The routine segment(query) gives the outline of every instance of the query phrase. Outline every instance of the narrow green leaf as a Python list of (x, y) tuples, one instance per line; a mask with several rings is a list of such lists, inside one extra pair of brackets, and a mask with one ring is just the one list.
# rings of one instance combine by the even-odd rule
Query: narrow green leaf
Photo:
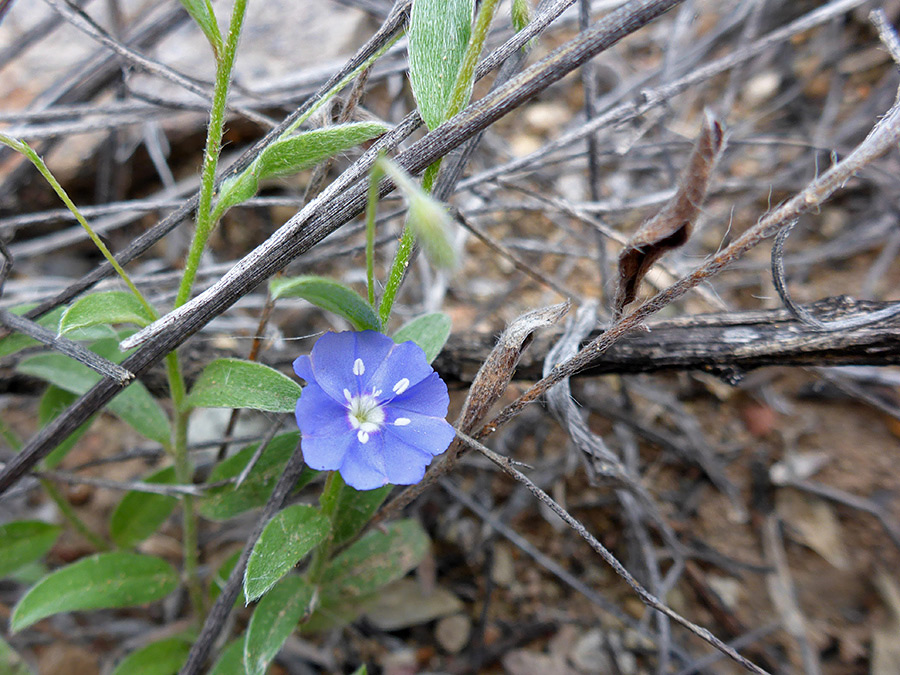
[(48, 616), (59, 613), (72, 611), (124, 607), (144, 604), (161, 599), (178, 586), (178, 575), (168, 562), (158, 558), (126, 552), (113, 552), (94, 555), (57, 570), (45, 577), (27, 592), (14, 609), (10, 623), (11, 632), (17, 632)]
[[(40, 400), (38, 410), (38, 420), (41, 427), (45, 426), (65, 410), (77, 399), (76, 395), (53, 385), (49, 385)], [(88, 429), (97, 416), (92, 416), (75, 430), (52, 451), (43, 461), (43, 466), (48, 469), (52, 469), (56, 467)]]
[(91, 294), (80, 299), (65, 311), (59, 323), (59, 334), (65, 335), (74, 331), (102, 324), (134, 324), (144, 328), (156, 319), (132, 293), (120, 291), (107, 292)]
[(410, 519), (392, 522), (382, 531), (376, 530), (369, 532), (333, 559), (321, 577), (321, 603), (323, 608), (352, 601), (356, 598), (364, 598), (386, 585), (402, 577), (421, 562), (429, 547), (429, 538), (418, 522)]
[[(255, 465), (239, 488), (229, 485), (213, 488), (207, 491), (203, 497), (197, 499), (198, 510), (201, 515), (212, 520), (226, 520), (246, 511), (264, 505), (299, 441), (299, 432), (291, 432), (276, 436), (269, 444)], [(247, 465), (259, 444), (252, 444), (222, 462), (213, 469), (208, 479), (211, 484), (238, 476)], [(303, 487), (317, 476), (318, 472), (308, 468), (303, 471), (295, 489)]]
[(364, 663), (351, 675), (367, 675), (368, 671), (367, 672), (367, 667)]
[(513, 29), (517, 32), (521, 31), (531, 20), (531, 8), (529, 0), (513, 0), (510, 10)]
[(294, 174), (302, 170), (313, 166), (321, 161), (385, 133), (388, 129), (382, 124), (375, 122), (361, 122), (357, 123), (341, 124), (302, 132), (271, 144), (264, 149), (257, 162), (257, 175), (260, 180)]
[(25, 565), (42, 558), (53, 545), (61, 531), (61, 527), (38, 521), (13, 521), (0, 526), (0, 578), (5, 577)]
[(316, 276), (301, 276), (297, 277), (274, 279), (270, 282), (270, 289), (273, 299), (288, 297), (300, 297), (317, 306), (345, 318), (358, 330), (381, 330), (381, 323), (372, 307), (354, 290), (334, 280)]
[(414, 0), (411, 13), (408, 33), (409, 49), (410, 81), (420, 114), (431, 131), (445, 121), (452, 92), (471, 34), (474, 6), (474, 0)]
[(220, 187), (218, 199), (215, 208), (215, 216), (219, 217), (232, 207), (242, 203), (254, 197), (259, 188), (259, 180), (256, 174), (257, 163), (255, 162), (240, 174), (231, 177), (225, 180)]
[(247, 675), (262, 675), (304, 615), (308, 612), (315, 590), (309, 583), (299, 576), (287, 576), (268, 593), (261, 600), (254, 611), (247, 629), (244, 650), (244, 662)]
[(317, 509), (308, 505), (296, 504), (287, 507), (278, 513), (268, 522), (252, 550), (244, 576), (244, 594), (248, 603), (263, 595), (297, 564), (302, 558), (327, 537), (330, 529), (330, 521)]
[(274, 369), (261, 363), (230, 358), (213, 360), (203, 371), (195, 383), (185, 402), (186, 407), (204, 407), (247, 408), (275, 412), (293, 412), (303, 389), (297, 382)]
[[(0, 358), (8, 356), (28, 347), (40, 344), (34, 339), (19, 333), (15, 333), (0, 339)], [(37, 323), (45, 328), (52, 330), (57, 330), (60, 319), (65, 309), (64, 307), (58, 307), (36, 321)], [(14, 314), (22, 315), (37, 305), (33, 304), (27, 304), (20, 306), (11, 308), (9, 311)]]
[[(144, 436), (165, 445), (169, 443), (169, 424), (167, 415), (141, 382), (135, 381), (110, 401), (108, 410), (123, 420)], [(47, 353), (33, 356), (22, 360), (16, 368), (21, 373), (39, 378), (74, 394), (82, 395), (101, 379), (100, 375), (86, 366), (60, 354), (54, 353)]]
[(209, 675), (245, 675), (246, 671), (244, 664), (244, 637), (233, 640), (222, 651), (219, 657), (209, 672)]
[(184, 636), (177, 636), (158, 641), (147, 645), (131, 653), (118, 664), (112, 675), (176, 675), (186, 660), (191, 647), (191, 640)]
[(202, 30), (217, 56), (221, 53), (223, 42), (213, 9), (209, 0), (181, 0), (181, 3), (189, 14)]
[(258, 190), (260, 181), (267, 179), (294, 174), (384, 133), (389, 129), (376, 121), (336, 125), (307, 131), (274, 142), (265, 148), (257, 159), (243, 172), (224, 181), (219, 191), (216, 214), (221, 215), (228, 209), (252, 198)]
[(4, 675), (32, 675), (33, 672), (23, 658), (4, 640), (0, 637), (0, 672)]
[(440, 312), (421, 316), (408, 323), (395, 332), (392, 339), (397, 343), (412, 341), (418, 345), (424, 351), (429, 364), (433, 361), (440, 352), (449, 337), (451, 330), (451, 321), (449, 316)]
[[(116, 545), (122, 548), (131, 548), (156, 532), (174, 510), (178, 500), (172, 496), (136, 491), (126, 493), (113, 512), (110, 522), (110, 535)], [(174, 484), (176, 480), (174, 467), (167, 467), (144, 478), (144, 482), (159, 484)]]
[(349, 541), (358, 534), (369, 521), (374, 513), (387, 497), (393, 486), (387, 485), (373, 490), (359, 491), (343, 483), (339, 474), (335, 474), (333, 480), (342, 481), (341, 489), (337, 491), (334, 505), (323, 503), (323, 511), (331, 513), (332, 529), (332, 546), (338, 547)]

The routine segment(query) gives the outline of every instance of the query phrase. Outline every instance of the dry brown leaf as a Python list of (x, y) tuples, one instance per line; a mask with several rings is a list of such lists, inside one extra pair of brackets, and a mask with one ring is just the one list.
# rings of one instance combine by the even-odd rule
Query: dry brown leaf
[(712, 113), (707, 109), (703, 126), (687, 166), (681, 177), (676, 194), (655, 216), (642, 225), (629, 241), (619, 256), (619, 277), (614, 309), (616, 317), (621, 316), (623, 308), (635, 299), (639, 284), (651, 266), (665, 253), (687, 243), (691, 233), (693, 222), (706, 195), (711, 174), (724, 146), (724, 134), (722, 126)]
[(793, 489), (778, 490), (776, 498), (776, 512), (785, 524), (789, 526), (789, 533), (793, 539), (809, 547), (836, 568), (840, 570), (847, 570), (850, 565), (848, 554), (843, 542), (843, 537), (840, 524), (831, 504), (815, 496), (801, 493)]

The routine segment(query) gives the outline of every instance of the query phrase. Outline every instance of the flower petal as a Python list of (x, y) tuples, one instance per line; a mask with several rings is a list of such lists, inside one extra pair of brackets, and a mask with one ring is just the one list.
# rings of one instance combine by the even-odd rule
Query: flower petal
[(329, 332), (319, 338), (312, 349), (309, 357), (313, 379), (330, 397), (339, 402), (343, 402), (345, 398), (343, 392), (347, 388), (353, 395), (357, 393), (357, 379), (352, 372), (356, 342), (355, 333), (351, 332), (333, 333)]
[(360, 443), (356, 436), (353, 437), (353, 443), (348, 450), (340, 467), (340, 474), (346, 483), (357, 490), (368, 490), (380, 487), (389, 482), (385, 471), (384, 452), (384, 440), (383, 433), (371, 434), (366, 443)]
[(385, 437), (384, 454), (387, 477), (390, 483), (397, 485), (409, 485), (417, 483), (423, 478), (426, 467), (432, 462), (432, 455), (389, 435)]
[(309, 356), (303, 355), (294, 360), (293, 365), (293, 369), (297, 376), (309, 382), (315, 382), (315, 377), (313, 373), (311, 361)]
[(388, 412), (387, 423), (382, 433), (386, 436), (385, 443), (388, 447), (395, 441), (417, 449), (421, 452), (436, 456), (444, 452), (449, 446), (455, 436), (455, 429), (443, 418), (423, 415), (415, 412), (401, 411), (390, 409)]
[(317, 470), (338, 470), (345, 463), (348, 455), (352, 449), (353, 445), (357, 443), (355, 432), (349, 432), (339, 436), (302, 436), (301, 447), (305, 463), (311, 468)]
[(409, 341), (399, 344), (394, 344), (392, 350), (374, 372), (368, 382), (369, 390), (381, 390), (380, 401), (389, 401), (397, 395), (401, 395), (435, 372), (428, 363), (423, 350), (413, 342)]
[(353, 430), (348, 418), (346, 407), (334, 401), (318, 384), (310, 383), (303, 388), (301, 396), (296, 405), (295, 415), (299, 429), (304, 436), (320, 436), (339, 435)]
[(435, 371), (430, 375), (398, 396), (394, 397), (387, 405), (388, 407), (435, 417), (446, 417), (449, 404), (449, 398), (447, 386)]

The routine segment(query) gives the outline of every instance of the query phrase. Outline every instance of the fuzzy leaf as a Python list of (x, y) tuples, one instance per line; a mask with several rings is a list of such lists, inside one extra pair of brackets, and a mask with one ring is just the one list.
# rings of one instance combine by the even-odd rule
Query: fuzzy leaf
[(302, 617), (309, 611), (315, 590), (306, 580), (298, 576), (288, 576), (278, 583), (259, 603), (254, 611), (247, 629), (244, 647), (244, 661), (247, 675), (263, 675), (285, 641), (294, 630)]
[(449, 337), (451, 330), (451, 321), (449, 316), (440, 312), (421, 316), (413, 320), (402, 327), (394, 334), (392, 339), (398, 343), (412, 341), (418, 345), (425, 353), (427, 361), (431, 363), (438, 355)]
[(445, 121), (452, 93), (471, 34), (475, 0), (415, 0), (412, 7), (408, 34), (409, 46), (410, 82), (422, 119), (431, 131)]
[[(167, 415), (141, 382), (135, 381), (111, 400), (107, 407), (109, 411), (123, 420), (147, 438), (165, 445), (169, 443), (169, 424)], [(60, 388), (77, 395), (82, 395), (101, 379), (100, 375), (86, 366), (58, 353), (47, 353), (33, 356), (21, 361), (16, 368), (19, 372), (42, 379)], [(109, 359), (108, 351), (98, 347), (99, 342), (90, 348)], [(102, 342), (116, 343), (115, 340)]]
[[(155, 533), (172, 512), (178, 501), (175, 497), (166, 495), (136, 491), (126, 493), (113, 512), (110, 522), (110, 536), (120, 548), (131, 548)], [(148, 476), (143, 480), (148, 483), (167, 484), (175, 484), (175, 471), (173, 467), (167, 467)]]
[[(40, 399), (38, 410), (38, 421), (41, 427), (45, 426), (65, 410), (77, 399), (77, 395), (50, 384)], [(43, 461), (43, 466), (48, 469), (55, 468), (88, 429), (96, 416), (92, 416), (75, 430), (52, 451)]]
[(318, 276), (301, 276), (289, 278), (273, 279), (270, 283), (270, 289), (273, 299), (285, 297), (300, 297), (321, 308), (345, 318), (358, 330), (370, 329), (381, 332), (381, 323), (375, 311), (356, 291), (336, 281)]
[(296, 504), (287, 507), (274, 516), (266, 525), (251, 553), (244, 576), (244, 594), (248, 603), (263, 595), (297, 564), (302, 558), (327, 537), (330, 529), (330, 521), (317, 509), (308, 505)]
[(238, 638), (229, 643), (222, 651), (219, 657), (209, 672), (209, 675), (245, 675), (244, 658), (243, 654), (244, 648), (244, 638)]
[[(276, 436), (269, 444), (255, 465), (239, 488), (229, 485), (213, 488), (207, 491), (203, 497), (197, 499), (199, 513), (208, 519), (220, 521), (231, 518), (250, 509), (264, 505), (295, 448), (299, 441), (299, 432), (292, 432)], [(208, 481), (212, 483), (238, 476), (247, 465), (259, 444), (252, 444), (217, 465), (210, 474)], [(295, 489), (303, 487), (316, 477), (319, 473), (310, 469), (304, 469)]]
[[(335, 503), (331, 505), (323, 502), (323, 510), (332, 514), (332, 546), (338, 547), (349, 541), (358, 534), (369, 521), (374, 513), (387, 497), (393, 486), (388, 485), (372, 490), (359, 491), (343, 483), (339, 473), (332, 478), (342, 483), (340, 491), (336, 491)], [(322, 497), (327, 499), (326, 494)]]
[(368, 533), (333, 559), (321, 577), (321, 603), (323, 608), (367, 597), (384, 586), (402, 577), (421, 563), (429, 547), (429, 538), (418, 522), (410, 519), (390, 523), (383, 531), (375, 530)]
[(183, 636), (177, 636), (158, 641), (147, 645), (131, 653), (118, 664), (111, 675), (176, 675), (186, 660), (191, 647), (191, 641)]
[(49, 574), (29, 590), (14, 609), (10, 623), (12, 633), (21, 630), (48, 616), (59, 613), (72, 611), (124, 607), (144, 604), (162, 599), (178, 586), (178, 575), (168, 562), (155, 557), (123, 552), (113, 552), (89, 556)]
[(92, 294), (78, 300), (65, 311), (59, 323), (59, 334), (63, 335), (79, 330), (97, 325), (108, 324), (134, 324), (144, 328), (156, 319), (131, 292), (112, 291)]
[(22, 566), (40, 559), (54, 544), (62, 529), (61, 527), (39, 521), (13, 521), (0, 526), (0, 579), (15, 571)]
[(185, 407), (204, 407), (245, 408), (275, 412), (293, 412), (303, 389), (297, 382), (274, 369), (261, 363), (230, 358), (213, 360), (199, 376), (185, 402)]
[[(28, 347), (40, 344), (39, 342), (25, 335), (18, 333), (17, 332), (0, 339), (0, 358), (8, 356)], [(58, 326), (60, 319), (65, 309), (64, 307), (58, 307), (36, 321), (39, 325), (51, 330), (56, 330)], [(37, 305), (32, 304), (29, 304), (11, 308), (10, 312), (17, 315), (22, 315)]]
[(388, 127), (376, 122), (361, 122), (337, 125), (306, 131), (274, 142), (265, 148), (257, 159), (242, 173), (222, 182), (215, 214), (220, 215), (228, 209), (253, 197), (258, 192), (260, 180), (295, 174), (326, 159), (385, 133)]
[(223, 43), (222, 38), (210, 0), (180, 0), (185, 9), (198, 25), (207, 38), (213, 49), (216, 54), (220, 53)]

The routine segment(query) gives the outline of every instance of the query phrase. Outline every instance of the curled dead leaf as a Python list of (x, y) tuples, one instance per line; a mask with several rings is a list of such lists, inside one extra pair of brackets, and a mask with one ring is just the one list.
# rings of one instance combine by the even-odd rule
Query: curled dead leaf
[(623, 308), (635, 299), (640, 282), (654, 263), (667, 252), (683, 246), (689, 239), (694, 221), (707, 192), (711, 174), (724, 147), (724, 129), (711, 111), (707, 110), (703, 126), (686, 168), (682, 174), (676, 194), (656, 215), (642, 225), (628, 242), (619, 257), (619, 276), (614, 308), (616, 317), (621, 316)]

